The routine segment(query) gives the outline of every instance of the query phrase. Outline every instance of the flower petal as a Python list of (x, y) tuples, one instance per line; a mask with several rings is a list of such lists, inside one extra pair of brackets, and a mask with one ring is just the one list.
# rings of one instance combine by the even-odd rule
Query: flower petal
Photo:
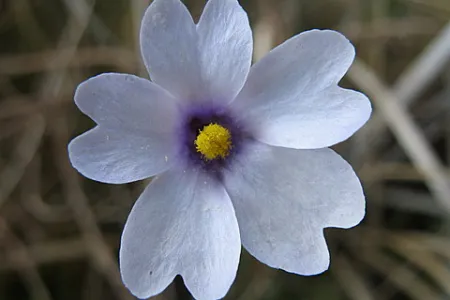
[(234, 99), (243, 86), (250, 70), (253, 47), (252, 33), (246, 13), (236, 0), (209, 0), (206, 5), (197, 27), (199, 38), (199, 47), (201, 64), (206, 86), (209, 90), (206, 95), (210, 99), (214, 101), (230, 102)]
[(206, 5), (205, 10), (200, 19), (198, 26), (195, 25), (186, 7), (178, 0), (154, 0), (146, 12), (142, 22), (141, 35), (141, 48), (143, 57), (148, 70), (153, 81), (168, 90), (180, 100), (194, 102), (231, 102), (243, 86), (250, 68), (252, 51), (252, 35), (247, 16), (245, 12), (236, 0), (210, 0)]
[(74, 98), (76, 104), (81, 111), (92, 119), (98, 124), (111, 129), (123, 129), (141, 132), (170, 133), (174, 128), (176, 115), (175, 100), (164, 90), (148, 80), (133, 75), (114, 73), (105, 73), (89, 79), (80, 84), (77, 89)]
[(235, 278), (240, 254), (240, 240), (237, 222), (232, 204), (223, 186), (199, 172), (185, 172), (181, 170), (170, 170), (154, 180), (137, 201), (130, 214), (123, 232), (120, 253), (120, 264), (123, 281), (133, 294), (140, 298), (146, 298), (162, 292), (178, 273), (182, 276), (187, 287), (195, 299), (211, 300), (221, 298), (225, 295)]
[(328, 227), (348, 228), (357, 225), (365, 215), (365, 202), (361, 184), (349, 164), (333, 151), (327, 148), (315, 150), (298, 150), (271, 146), (260, 143), (250, 146), (249, 153), (238, 156), (224, 177), (225, 185), (235, 208), (244, 247), (259, 260), (273, 267), (280, 268), (289, 272), (306, 275), (318, 274), (328, 268), (329, 256), (322, 229)]
[(352, 63), (355, 54), (353, 46), (344, 36), (337, 32), (327, 30), (323, 31), (313, 30), (295, 36), (270, 52), (265, 58), (252, 67), (246, 84), (237, 98), (232, 104), (235, 110), (240, 112), (240, 117), (245, 120), (249, 120), (258, 125), (256, 131), (256, 139), (272, 145), (302, 149), (313, 149), (327, 147), (347, 139), (367, 121), (371, 112), (371, 105), (366, 96), (357, 92), (340, 88), (337, 85)]
[(142, 21), (140, 37), (141, 49), (143, 59), (153, 81), (168, 90), (175, 96), (183, 100), (195, 96), (193, 93), (201, 89), (201, 76), (198, 52), (198, 38), (195, 24), (187, 8), (178, 0), (154, 0), (146, 11)]
[(147, 178), (165, 171), (172, 165), (173, 151), (172, 143), (168, 139), (163, 136), (152, 135), (148, 136), (140, 136), (127, 131), (106, 129), (98, 125), (97, 127), (77, 137), (71, 141), (68, 147), (69, 157), (73, 167), (86, 177), (100, 182), (116, 184), (127, 183)]
[(109, 183), (125, 183), (142, 179), (161, 173), (169, 168), (173, 159), (174, 143), (175, 109), (174, 105), (175, 101), (163, 90), (149, 81), (135, 76), (123, 74), (103, 74), (92, 78), (80, 84), (75, 94), (75, 101), (80, 110), (93, 119), (99, 126), (74, 139), (69, 145), (69, 155), (72, 165), (85, 176), (94, 180)]

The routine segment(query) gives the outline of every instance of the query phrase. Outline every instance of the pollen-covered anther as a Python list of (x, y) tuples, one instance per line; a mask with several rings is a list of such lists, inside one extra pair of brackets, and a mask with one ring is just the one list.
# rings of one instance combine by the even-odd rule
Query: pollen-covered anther
[(212, 123), (203, 127), (200, 131), (195, 141), (196, 150), (201, 153), (206, 160), (212, 160), (220, 158), (222, 159), (226, 158), (229, 154), (232, 146), (231, 134), (229, 130), (222, 126), (216, 123)]

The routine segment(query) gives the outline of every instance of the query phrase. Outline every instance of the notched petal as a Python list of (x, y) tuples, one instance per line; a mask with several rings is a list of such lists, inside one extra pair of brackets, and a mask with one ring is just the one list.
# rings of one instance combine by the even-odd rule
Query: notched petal
[(141, 28), (141, 49), (144, 60), (152, 80), (167, 89), (182, 102), (193, 103), (226, 104), (233, 100), (244, 84), (250, 68), (252, 51), (252, 34), (246, 13), (236, 0), (209, 0), (197, 26), (186, 8), (179, 0), (155, 0), (146, 11)]
[(243, 86), (250, 70), (253, 48), (253, 44), (252, 33), (247, 15), (246, 13), (236, 0), (209, 0), (197, 26), (197, 30), (199, 37), (199, 51), (202, 70), (207, 83), (204, 87), (207, 98), (222, 102), (231, 102)]
[(188, 100), (193, 94), (201, 88), (201, 76), (198, 53), (198, 36), (196, 31), (196, 27), (189, 12), (182, 2), (178, 0), (154, 0), (146, 11), (141, 24), (140, 40), (142, 56), (152, 81), (166, 89), (179, 99), (184, 100)]
[(69, 158), (73, 167), (86, 177), (100, 182), (116, 184), (127, 183), (147, 178), (158, 174), (172, 167), (174, 154), (173, 153), (174, 146), (168, 138), (156, 136), (141, 136), (127, 132), (115, 130), (109, 130), (101, 127), (97, 127), (73, 139), (70, 143), (68, 147)]
[(174, 129), (176, 114), (176, 102), (168, 92), (148, 80), (133, 75), (116, 73), (106, 73), (90, 78), (79, 85), (75, 93), (74, 99), (76, 104), (80, 110), (91, 118), (98, 124), (110, 129), (118, 129), (129, 130), (135, 132), (142, 132), (149, 131), (166, 133)]
[(238, 266), (241, 246), (237, 221), (232, 204), (224, 188), (202, 173), (173, 169), (153, 180), (137, 201), (129, 216), (123, 232), (120, 253), (120, 265), (123, 281), (133, 294), (141, 298), (145, 298), (156, 295), (165, 289), (177, 274), (181, 275), (188, 289), (195, 299), (213, 300), (224, 297), (234, 280)]
[(329, 263), (329, 255), (322, 230), (327, 227), (349, 228), (358, 224), (365, 215), (365, 199), (360, 182), (349, 164), (333, 151), (329, 149), (309, 150), (296, 150), (255, 143), (233, 163), (224, 175), (225, 185), (235, 208), (244, 247), (259, 260), (273, 267), (282, 269), (296, 274), (309, 275), (317, 274), (326, 270)]
[(295, 36), (273, 50), (264, 58), (252, 67), (249, 77), (243, 89), (232, 104), (234, 110), (239, 112), (239, 117), (254, 125), (257, 139), (261, 141), (272, 145), (300, 149), (314, 149), (327, 147), (346, 140), (367, 121), (371, 113), (371, 105), (366, 96), (357, 92), (340, 88), (337, 84), (348, 70), (355, 56), (354, 46), (340, 33), (328, 30), (321, 31), (313, 30)]
[(108, 73), (91, 78), (80, 84), (75, 93), (75, 102), (79, 109), (95, 121), (98, 126), (72, 140), (68, 147), (70, 161), (75, 168), (85, 176), (94, 180), (107, 183), (126, 183), (146, 178), (167, 170), (170, 166), (175, 156), (175, 129), (177, 113), (175, 101), (166, 91), (148, 80), (126, 74)]

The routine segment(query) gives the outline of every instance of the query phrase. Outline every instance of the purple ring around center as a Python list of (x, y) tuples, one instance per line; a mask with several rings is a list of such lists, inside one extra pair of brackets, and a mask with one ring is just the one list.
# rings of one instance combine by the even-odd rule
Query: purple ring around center
[[(212, 176), (220, 180), (222, 176), (222, 171), (230, 164), (232, 160), (244, 150), (246, 143), (254, 139), (244, 122), (235, 117), (229, 108), (210, 104), (200, 104), (193, 106), (180, 108), (180, 122), (176, 131), (182, 136), (178, 137), (177, 153), (181, 163), (190, 168), (200, 168), (207, 172)], [(232, 147), (229, 154), (226, 158), (220, 158), (209, 161), (203, 158), (201, 153), (197, 151), (194, 143), (200, 131), (206, 126), (213, 123), (220, 125), (229, 130), (231, 135)]]

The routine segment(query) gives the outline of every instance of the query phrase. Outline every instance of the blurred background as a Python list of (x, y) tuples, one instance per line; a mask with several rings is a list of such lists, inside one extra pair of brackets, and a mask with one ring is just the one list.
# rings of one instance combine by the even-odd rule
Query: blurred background
[[(343, 32), (357, 47), (357, 60), (341, 84), (362, 91), (370, 96), (375, 110), (369, 123), (350, 140), (335, 147), (354, 167), (362, 179), (367, 196), (367, 215), (362, 225), (350, 230), (326, 229), (331, 255), (331, 269), (320, 276), (302, 277), (269, 268), (253, 259), (244, 250), (237, 279), (226, 299), (252, 300), (289, 299), (346, 299), (351, 300), (450, 299), (450, 190), (448, 166), (450, 155), (450, 0), (240, 0), (249, 15), (255, 38), (255, 61), (284, 40), (302, 31), (314, 28), (331, 28)], [(139, 54), (138, 36), (141, 17), (150, 0), (0, 0), (0, 300), (7, 300), (129, 300), (134, 299), (123, 286), (118, 271), (118, 248), (121, 232), (129, 210), (146, 184), (142, 182), (126, 185), (106, 185), (87, 180), (70, 167), (66, 149), (70, 139), (93, 126), (93, 122), (79, 112), (73, 102), (74, 89), (81, 81), (101, 72), (125, 72), (147, 76)], [(179, 277), (164, 293), (154, 299), (163, 300), (190, 299)], [(185, 0), (196, 20), (200, 16), (205, 0)]]

